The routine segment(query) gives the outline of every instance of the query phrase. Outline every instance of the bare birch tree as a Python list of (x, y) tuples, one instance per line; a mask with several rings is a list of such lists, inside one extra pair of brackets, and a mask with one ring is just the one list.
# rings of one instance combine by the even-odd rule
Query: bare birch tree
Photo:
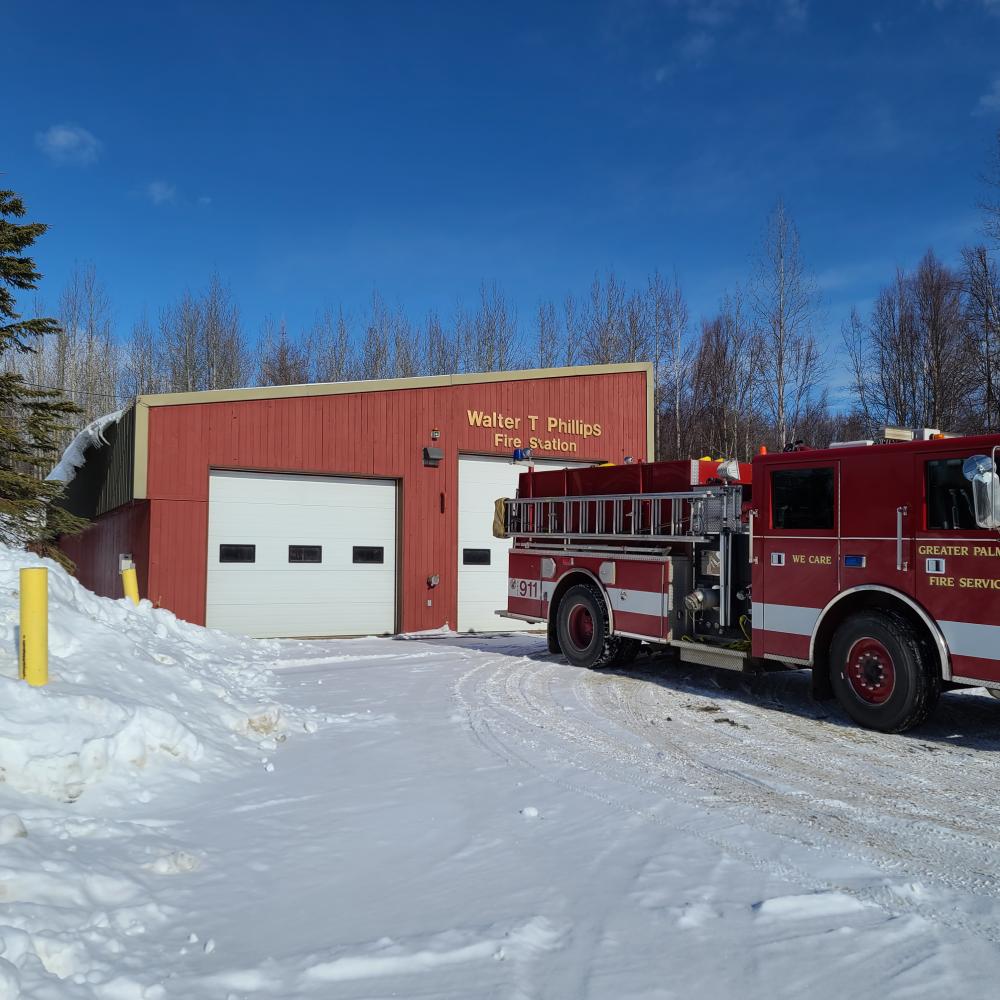
[(424, 365), (416, 328), (409, 321), (401, 308), (397, 308), (392, 317), (393, 359), (393, 376), (401, 378), (411, 378), (423, 373)]
[(206, 390), (244, 387), (250, 380), (253, 370), (253, 358), (242, 331), (238, 307), (233, 301), (229, 290), (215, 273), (200, 300), (201, 326), (199, 341), (199, 362), (203, 370), (200, 382)]
[(213, 275), (202, 295), (186, 291), (178, 301), (162, 310), (159, 321), (159, 344), (164, 385), (171, 391), (193, 391), (242, 387), (248, 384), (254, 373), (253, 357), (242, 330), (238, 307), (234, 303), (228, 290), (217, 275)]
[(426, 326), (427, 368), (429, 374), (453, 374), (460, 371), (462, 350), (457, 333), (448, 331), (443, 325), (437, 312), (432, 310), (427, 317)]
[(134, 324), (124, 347), (120, 383), (120, 394), (123, 401), (127, 401), (139, 395), (164, 391), (168, 388), (163, 379), (160, 347), (153, 326), (144, 312)]
[[(81, 425), (119, 406), (119, 381), (123, 355), (113, 331), (113, 315), (109, 297), (92, 264), (75, 266), (59, 298), (58, 330), (44, 338), (33, 352), (9, 359), (9, 364), (34, 386), (59, 390), (81, 410), (73, 419), (76, 424)], [(74, 432), (68, 429), (61, 437), (59, 444), (66, 444)]]
[(944, 265), (930, 249), (921, 260), (913, 277), (913, 291), (919, 342), (922, 346), (924, 375), (921, 408), (925, 426), (953, 429), (962, 425), (967, 397), (969, 367), (960, 275)]
[(855, 312), (843, 333), (858, 409), (868, 424), (868, 433), (874, 433), (884, 424), (908, 427), (932, 426), (954, 431), (968, 422), (969, 359), (966, 317), (963, 311), (960, 276), (943, 265), (929, 250), (912, 276), (899, 269), (891, 283), (879, 291), (866, 330)]
[(352, 380), (357, 377), (357, 362), (347, 319), (341, 307), (335, 316), (329, 308), (323, 312), (312, 327), (307, 344), (312, 355), (313, 365), (313, 374), (316, 380), (322, 382), (339, 382)]
[(996, 264), (990, 257), (984, 246), (963, 249), (964, 279), (966, 294), (966, 319), (972, 355), (978, 370), (973, 391), (981, 395), (982, 409), (981, 417), (986, 431), (991, 432), (1000, 426), (1000, 277)]
[[(669, 284), (657, 270), (649, 279), (648, 289), (651, 329), (651, 358), (654, 368), (654, 376), (656, 445), (655, 454), (658, 459), (682, 457), (682, 403), (689, 379), (691, 354), (686, 338), (689, 319), (688, 309), (675, 275)], [(670, 436), (665, 440), (662, 430), (665, 423), (663, 410), (668, 400), (671, 407)]]
[(560, 360), (561, 348), (555, 306), (551, 300), (546, 300), (538, 303), (537, 314), (537, 346), (536, 359), (539, 368), (549, 368), (557, 366)]
[(563, 365), (572, 367), (580, 362), (581, 316), (582, 312), (574, 296), (570, 293), (564, 297), (563, 308), (565, 335), (565, 347)]
[(360, 368), (360, 378), (373, 380), (390, 378), (392, 374), (392, 358), (393, 336), (391, 315), (378, 291), (373, 293), (370, 313), (366, 322), (364, 336), (361, 347)]
[(598, 273), (594, 278), (591, 285), (581, 341), (581, 357), (587, 364), (608, 364), (621, 360), (626, 338), (625, 289), (616, 277), (613, 271), (609, 271), (603, 280)]
[(168, 391), (179, 392), (197, 391), (202, 388), (202, 367), (200, 354), (202, 318), (201, 304), (196, 297), (189, 292), (185, 292), (179, 300), (161, 311), (159, 322), (159, 337), (161, 352), (161, 367)]
[(770, 414), (778, 444), (783, 446), (795, 438), (800, 418), (808, 407), (823, 375), (822, 359), (812, 329), (817, 303), (815, 286), (806, 272), (800, 249), (798, 231), (780, 199), (768, 218), (765, 234), (755, 266), (753, 293), (754, 310), (763, 345), (760, 374), (761, 393)]
[(691, 366), (691, 381), (688, 449), (692, 453), (708, 452), (715, 457), (736, 457), (746, 460), (751, 457), (754, 438), (760, 436), (763, 430), (754, 397), (755, 377), (760, 365), (761, 338), (745, 315), (741, 295), (737, 292), (722, 299), (719, 311), (712, 319), (704, 321)]
[(1000, 246), (1000, 129), (997, 130), (991, 157), (986, 170), (982, 178), (985, 188), (985, 192), (979, 206), (983, 212), (983, 227), (985, 232), (996, 244)]
[(290, 337), (284, 319), (276, 323), (273, 318), (268, 317), (264, 320), (258, 351), (259, 356), (257, 374), (258, 384), (265, 386), (291, 385), (309, 383), (312, 379), (311, 364), (308, 349)]
[(516, 310), (496, 282), (484, 283), (480, 287), (480, 304), (476, 313), (471, 319), (471, 328), (467, 328), (466, 351), (466, 363), (470, 371), (501, 371), (514, 369), (519, 362), (519, 340)]

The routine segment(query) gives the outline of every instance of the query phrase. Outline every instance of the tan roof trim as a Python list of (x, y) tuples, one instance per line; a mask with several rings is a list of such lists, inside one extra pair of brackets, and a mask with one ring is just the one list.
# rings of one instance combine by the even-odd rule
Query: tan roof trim
[(441, 388), (463, 385), (641, 372), (646, 374), (647, 416), (647, 461), (653, 461), (654, 437), (654, 383), (652, 362), (641, 362), (522, 370), (334, 383), (324, 383), (143, 395), (136, 398), (133, 492), (134, 499), (146, 499), (148, 486), (148, 426), (149, 408), (154, 407), (317, 396), (411, 389)]
[(147, 499), (148, 475), (148, 406), (143, 400), (149, 397), (138, 397), (135, 404), (135, 437), (133, 453), (133, 499)]
[(431, 388), (498, 382), (601, 375), (644, 371), (649, 379), (652, 373), (652, 363), (643, 363), (596, 365), (418, 377), (331, 383), (316, 383), (296, 385), (257, 387), (146, 395), (138, 397), (138, 403), (149, 407), (332, 395), (367, 392)]

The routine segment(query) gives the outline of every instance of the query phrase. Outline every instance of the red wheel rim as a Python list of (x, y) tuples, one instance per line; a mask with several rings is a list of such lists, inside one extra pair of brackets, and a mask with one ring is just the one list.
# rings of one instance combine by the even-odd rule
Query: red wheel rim
[(570, 639), (577, 648), (582, 650), (588, 648), (593, 639), (594, 631), (594, 622), (590, 610), (583, 604), (577, 604), (570, 611), (568, 619), (568, 631)]
[(895, 684), (895, 672), (893, 660), (885, 646), (876, 639), (868, 637), (857, 641), (852, 646), (847, 656), (846, 676), (852, 690), (857, 697), (868, 704), (879, 705), (887, 701), (892, 694)]

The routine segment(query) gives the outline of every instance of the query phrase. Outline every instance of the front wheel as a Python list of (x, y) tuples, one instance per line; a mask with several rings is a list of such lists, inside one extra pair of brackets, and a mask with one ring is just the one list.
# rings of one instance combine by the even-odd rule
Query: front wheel
[(603, 596), (595, 585), (579, 584), (568, 589), (559, 603), (557, 614), (556, 628), (561, 651), (568, 661), (575, 666), (598, 668), (611, 665), (619, 654), (621, 641), (611, 634), (607, 611)]
[(893, 612), (873, 611), (854, 615), (841, 624), (834, 634), (830, 649), (831, 684), (838, 701), (850, 717), (861, 726), (884, 732), (899, 733), (918, 725), (927, 719), (936, 705), (941, 689), (941, 676), (932, 663), (928, 645), (906, 618)]

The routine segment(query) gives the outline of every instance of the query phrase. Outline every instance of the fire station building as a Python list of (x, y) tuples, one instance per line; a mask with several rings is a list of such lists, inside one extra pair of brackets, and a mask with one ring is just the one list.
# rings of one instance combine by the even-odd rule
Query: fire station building
[(100, 594), (121, 596), (120, 560), (129, 556), (136, 565), (142, 595), (191, 622), (256, 636), (302, 637), (410, 632), (449, 625), (462, 631), (508, 630), (518, 624), (493, 614), (506, 605), (508, 542), (492, 536), (493, 504), (498, 496), (512, 496), (527, 461), (513, 462), (514, 449), (532, 449), (531, 463), (539, 469), (652, 458), (653, 384), (650, 364), (629, 364), (141, 396), (103, 435), (106, 444), (91, 447), (67, 492), (66, 506), (94, 522), (80, 535), (63, 541), (83, 583)]

